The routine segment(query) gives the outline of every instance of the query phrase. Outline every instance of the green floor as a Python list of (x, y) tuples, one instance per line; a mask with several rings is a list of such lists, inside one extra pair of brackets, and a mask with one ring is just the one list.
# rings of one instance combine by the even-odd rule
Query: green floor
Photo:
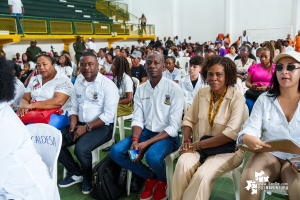
[[(233, 200), (235, 199), (234, 188), (233, 183), (231, 179), (222, 178), (218, 178), (213, 188), (210, 198), (210, 200)], [(60, 196), (62, 200), (89, 200), (93, 199), (92, 194), (88, 195), (83, 195), (81, 191), (81, 184), (76, 184), (67, 188), (59, 188), (59, 190)], [(125, 197), (119, 199), (121, 200), (139, 200), (139, 196), (143, 189), (143, 187), (140, 192), (132, 193), (129, 196)], [(275, 194), (271, 196), (267, 195), (266, 196), (265, 200), (280, 200), (284, 199), (283, 195), (275, 195)], [(59, 162), (58, 164), (58, 182), (60, 182), (63, 178), (63, 167)], [(101, 152), (100, 155), (101, 159), (102, 159), (110, 152)], [(115, 139), (119, 142), (119, 133), (117, 128)], [(126, 136), (132, 135), (130, 130), (126, 130), (125, 132)], [(129, 127), (130, 125), (129, 123), (125, 122), (125, 126)], [(249, 155), (247, 151), (246, 158), (247, 159)], [(174, 162), (176, 163), (176, 159)], [(175, 168), (175, 163), (174, 166)]]

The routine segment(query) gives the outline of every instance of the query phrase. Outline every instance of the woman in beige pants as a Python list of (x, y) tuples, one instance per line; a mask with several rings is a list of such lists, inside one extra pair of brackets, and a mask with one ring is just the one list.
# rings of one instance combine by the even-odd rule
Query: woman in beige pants
[[(194, 150), (203, 150), (207, 148), (219, 146), (236, 141), (239, 132), (241, 128), (245, 103), (245, 98), (231, 87), (236, 83), (236, 67), (233, 61), (228, 58), (221, 58), (218, 56), (214, 55), (205, 59), (202, 70), (202, 78), (210, 85), (200, 89), (197, 93), (189, 110), (185, 116), (183, 122), (184, 130), (183, 128), (185, 142), (180, 149), (180, 156), (175, 169), (172, 187), (172, 200), (208, 200), (216, 178), (224, 173), (234, 169), (242, 163), (244, 156), (244, 151), (239, 150), (235, 152), (219, 154), (207, 158), (202, 165), (199, 161), (201, 155)], [(215, 136), (214, 137), (199, 141), (201, 136)], [(191, 134), (192, 130), (194, 143), (191, 145)]]
[[(251, 185), (258, 185), (262, 182), (270, 183), (268, 182), (274, 182), (281, 178), (282, 182), (289, 185), (287, 190), (290, 200), (296, 200), (300, 199), (300, 172), (296, 163), (290, 165), (286, 159), (289, 159), (291, 162), (300, 161), (300, 154), (292, 154), (276, 151), (276, 148), (269, 145), (262, 141), (285, 139), (292, 140), (295, 144), (300, 145), (300, 94), (300, 53), (294, 52), (289, 52), (278, 55), (274, 60), (276, 72), (273, 75), (271, 81), (272, 88), (266, 94), (262, 94), (257, 100), (254, 106), (250, 117), (244, 125), (243, 130), (239, 133), (238, 140), (238, 144), (245, 144), (252, 150), (258, 150), (262, 148), (271, 148), (269, 153), (251, 153), (241, 177), (240, 198), (250, 200), (260, 200), (261, 189), (252, 188)], [(262, 140), (258, 139), (261, 137), (261, 130), (264, 131)], [(249, 181), (254, 183), (249, 185)], [(259, 181), (255, 181), (257, 177)]]

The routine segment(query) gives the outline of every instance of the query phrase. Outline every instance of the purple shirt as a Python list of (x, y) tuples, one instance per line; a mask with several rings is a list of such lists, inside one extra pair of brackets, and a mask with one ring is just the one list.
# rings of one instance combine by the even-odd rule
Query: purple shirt
[(222, 57), (226, 55), (226, 50), (222, 48), (221, 49), (220, 51), (219, 49), (219, 56)]

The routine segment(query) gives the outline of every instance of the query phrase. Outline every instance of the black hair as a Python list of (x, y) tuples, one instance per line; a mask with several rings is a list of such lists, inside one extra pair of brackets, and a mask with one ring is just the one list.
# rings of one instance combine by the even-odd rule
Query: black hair
[(97, 57), (97, 56), (92, 52), (87, 51), (89, 52), (84, 52), (81, 57), (87, 56), (91, 56), (94, 57), (98, 62)]
[(181, 68), (176, 65), (176, 61), (175, 57), (171, 56), (168, 56), (166, 59), (166, 60), (171, 59), (175, 65), (174, 67), (179, 69)]
[(236, 52), (234, 53), (238, 54), (238, 48), (237, 50), (238, 47), (236, 43), (233, 44), (229, 47), (234, 47)]
[(111, 51), (107, 52), (106, 54), (111, 56), (112, 58), (112, 62), (114, 59), (113, 52)]
[(30, 54), (27, 53), (23, 53), (22, 56), (22, 61), (24, 64), (23, 55), (24, 54), (27, 56), (27, 61), (25, 62), (30, 62), (32, 60)]
[(117, 79), (117, 88), (121, 88), (119, 87), (121, 86), (124, 72), (128, 75), (129, 75), (131, 79), (131, 71), (127, 59), (121, 56), (117, 56), (114, 61), (114, 65), (115, 69), (114, 77), (118, 78)]
[(14, 98), (15, 94), (15, 80), (13, 72), (13, 68), (7, 64), (5, 57), (1, 56), (0, 57), (0, 89), (1, 87), (0, 94), (0, 102), (8, 102), (12, 100)]
[(206, 58), (205, 59), (202, 67), (202, 71), (201, 75), (204, 81), (207, 82), (207, 73), (210, 67), (211, 67), (216, 64), (219, 64), (223, 66), (224, 67), (225, 77), (226, 82), (228, 86), (232, 86), (233, 87), (237, 80), (237, 72), (235, 63), (229, 58), (227, 57), (221, 57), (217, 55), (213, 55)]
[(194, 52), (195, 53), (200, 53), (202, 55), (203, 54), (203, 50), (202, 46), (198, 46)]
[(127, 55), (128, 58), (129, 52), (127, 49), (123, 49), (123, 50)]
[(70, 59), (66, 56), (63, 55), (59, 57), (60, 60), (61, 57), (65, 57), (65, 64), (64, 62), (65, 66), (68, 66), (72, 67), (72, 64)]
[[(6, 62), (8, 66), (11, 66), (9, 67), (15, 71), (14, 75), (17, 76), (21, 75), (20, 74), (20, 71), (17, 64), (13, 61), (7, 60)], [(25, 63), (24, 64), (25, 66)]]
[(164, 48), (162, 46), (158, 46), (157, 49), (157, 50), (160, 49), (163, 51), (164, 51)]
[(64, 51), (63, 50), (62, 55), (64, 54), (68, 54), (70, 57), (70, 53), (66, 51)]
[(190, 59), (189, 64), (192, 65), (197, 65), (202, 66), (203, 63), (205, 59), (203, 57), (199, 56), (195, 55), (197, 56), (194, 56)]

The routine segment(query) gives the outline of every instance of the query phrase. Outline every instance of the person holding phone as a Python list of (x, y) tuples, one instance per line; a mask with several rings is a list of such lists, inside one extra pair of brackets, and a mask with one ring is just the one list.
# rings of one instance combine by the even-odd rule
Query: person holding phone
[[(130, 170), (137, 175), (147, 180), (146, 181), (145, 190), (141, 193), (140, 200), (146, 200), (150, 199), (159, 200), (163, 200), (167, 199), (166, 188), (167, 190), (166, 168), (165, 157), (178, 149), (180, 145), (179, 137), (177, 132), (180, 127), (180, 122), (182, 115), (184, 96), (183, 92), (179, 85), (163, 76), (162, 72), (164, 64), (164, 60), (163, 55), (157, 52), (149, 53), (145, 66), (147, 72), (150, 80), (138, 87), (134, 97), (134, 109), (132, 121), (132, 135), (119, 142), (112, 147), (110, 151), (110, 155), (114, 162), (121, 166)], [(138, 156), (135, 160), (131, 161), (128, 152), (131, 149), (139, 150)], [(144, 157), (149, 167), (140, 162)]]
[[(273, 87), (266, 93), (259, 96), (254, 106), (250, 117), (243, 126), (243, 130), (238, 135), (237, 145), (245, 144), (252, 150), (272, 147), (263, 141), (270, 140), (287, 139), (292, 141), (300, 147), (300, 136), (299, 132), (300, 128), (300, 71), (300, 53), (294, 52), (286, 52), (275, 57), (274, 62), (276, 63), (275, 72), (272, 76), (270, 83)], [(269, 176), (269, 182), (273, 182), (280, 178), (284, 183), (288, 183), (288, 194), (290, 200), (295, 200), (300, 198), (300, 173), (299, 164), (290, 164), (286, 159), (292, 160), (290, 162), (300, 161), (300, 155), (274, 151), (275, 152), (251, 153), (242, 174), (240, 186), (240, 199), (255, 200), (260, 199), (260, 190), (257, 190), (257, 194), (251, 196), (251, 191), (244, 189), (247, 185), (247, 180), (255, 180), (254, 173), (263, 170), (265, 173), (265, 177)], [(262, 135), (261, 130), (264, 130), (262, 140), (259, 139)]]
[[(61, 130), (63, 140), (60, 153), (58, 159), (68, 171), (66, 178), (58, 184), (62, 188), (70, 186), (83, 181), (82, 186), (82, 194), (89, 194), (92, 190), (92, 151), (98, 147), (111, 139), (112, 135), (114, 119), (118, 104), (118, 90), (115, 84), (109, 79), (99, 73), (99, 66), (96, 55), (92, 52), (84, 52), (80, 59), (80, 71), (84, 78), (81, 79), (75, 82), (74, 89), (71, 98), (72, 105), (69, 112), (70, 124)], [(76, 163), (67, 147), (74, 145), (75, 143), (75, 148), (74, 152), (83, 169), (80, 168), (78, 163)]]
[(266, 47), (265, 47), (260, 50), (261, 54), (260, 59), (261, 63), (250, 66), (248, 70), (248, 75), (246, 81), (246, 87), (249, 88), (246, 92), (246, 103), (249, 109), (250, 114), (251, 112), (254, 104), (257, 98), (263, 93), (271, 87), (270, 81), (274, 72), (275, 72), (275, 68), (274, 70), (275, 64), (273, 63), (274, 53), (274, 48)]

